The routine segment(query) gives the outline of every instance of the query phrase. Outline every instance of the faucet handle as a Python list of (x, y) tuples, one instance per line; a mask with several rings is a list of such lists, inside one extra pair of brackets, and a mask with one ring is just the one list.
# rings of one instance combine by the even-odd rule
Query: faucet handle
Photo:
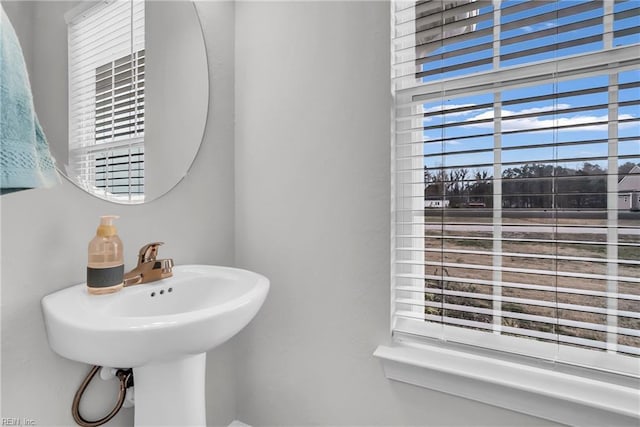
[(164, 259), (160, 261), (161, 265), (160, 264), (161, 272), (164, 274), (168, 274), (172, 273), (172, 269), (174, 265), (173, 259), (169, 258), (168, 259)]
[(153, 242), (145, 245), (140, 249), (139, 253), (138, 264), (146, 262), (154, 261), (157, 257), (158, 247), (164, 244), (164, 242)]

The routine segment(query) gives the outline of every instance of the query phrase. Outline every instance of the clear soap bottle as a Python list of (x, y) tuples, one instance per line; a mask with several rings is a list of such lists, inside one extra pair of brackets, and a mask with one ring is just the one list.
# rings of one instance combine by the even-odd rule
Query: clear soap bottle
[(89, 244), (88, 249), (87, 282), (87, 289), (90, 294), (99, 295), (112, 293), (122, 289), (124, 280), (124, 267), (123, 246), (113, 222), (118, 216), (107, 215), (102, 217), (95, 236)]

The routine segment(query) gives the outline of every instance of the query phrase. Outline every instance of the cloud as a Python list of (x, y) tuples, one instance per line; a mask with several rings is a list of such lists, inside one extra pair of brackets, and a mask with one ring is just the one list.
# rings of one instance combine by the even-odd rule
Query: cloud
[[(472, 107), (478, 104), (459, 104), (437, 105), (432, 107), (426, 108), (423, 107), (423, 113), (443, 112), (447, 120), (451, 118), (456, 117), (468, 116), (472, 114), (476, 114), (480, 111), (489, 111), (488, 109), (470, 110), (461, 111), (453, 112), (449, 112), (449, 110), (455, 110), (453, 109)], [(424, 123), (432, 121), (434, 117), (425, 117), (422, 119)]]
[[(516, 114), (526, 114), (542, 112), (553, 111), (555, 107), (551, 106), (544, 106), (542, 107), (535, 107), (521, 110)], [(560, 110), (567, 109), (572, 106), (568, 104), (556, 104), (556, 110)], [(503, 110), (503, 117), (507, 115), (513, 115), (514, 113), (507, 110)]]
[[(527, 108), (516, 111), (502, 108), (502, 131), (526, 130), (535, 131), (546, 128), (561, 127), (558, 131), (563, 132), (589, 131), (593, 132), (600, 131), (608, 131), (608, 123), (594, 125), (590, 123), (608, 122), (608, 115), (576, 115), (569, 117), (553, 117), (549, 115), (537, 117), (508, 118), (514, 116), (555, 111), (561, 116), (564, 110), (572, 108), (571, 104), (561, 103), (560, 104)], [(439, 105), (422, 109), (425, 113), (442, 111), (447, 119), (458, 117), (462, 123), (467, 122), (469, 127), (493, 129), (494, 110), (492, 108), (451, 112), (446, 112), (449, 110), (474, 106), (478, 104), (451, 104), (447, 105)], [(639, 123), (619, 123), (619, 129), (626, 129), (637, 127)], [(633, 119), (638, 117), (629, 114), (619, 114), (619, 120)], [(491, 120), (483, 123), (471, 123), (480, 120)], [(542, 132), (553, 132), (553, 128), (539, 131)], [(432, 118), (423, 118), (426, 123)], [(448, 144), (456, 145), (457, 141)]]
[(432, 107), (426, 108), (423, 107), (423, 113), (442, 112), (442, 111), (446, 112), (447, 117), (454, 116), (467, 115), (475, 112), (472, 110), (456, 112), (447, 112), (448, 110), (452, 110), (454, 109), (472, 107), (477, 104), (448, 104), (446, 105), (437, 105)]
[(545, 22), (537, 24), (536, 24), (532, 26), (525, 26), (520, 28), (527, 33), (529, 33), (543, 30), (551, 28), (556, 26), (556, 24), (552, 22)]
[[(570, 117), (561, 117), (553, 118), (548, 116), (540, 117), (526, 117), (509, 119), (510, 116), (540, 112), (552, 111), (554, 107), (536, 107), (517, 111), (502, 109), (502, 131), (530, 130), (533, 131), (540, 129), (556, 127), (574, 126), (576, 127), (561, 128), (557, 130), (561, 132), (574, 131), (607, 131), (608, 124), (589, 125), (590, 123), (603, 122), (608, 122), (608, 115), (597, 116), (585, 115), (578, 115)], [(489, 110), (475, 116), (467, 118), (465, 121), (470, 122), (474, 121), (494, 118), (494, 110)], [(492, 129), (494, 125), (492, 121), (482, 123), (469, 123), (468, 126)], [(619, 128), (628, 128), (632, 126), (637, 126), (637, 123), (620, 123)], [(635, 117), (627, 114), (619, 114), (619, 120), (632, 119)], [(571, 106), (567, 104), (559, 104), (557, 110), (570, 108)], [(540, 132), (552, 132), (554, 129), (548, 129)]]

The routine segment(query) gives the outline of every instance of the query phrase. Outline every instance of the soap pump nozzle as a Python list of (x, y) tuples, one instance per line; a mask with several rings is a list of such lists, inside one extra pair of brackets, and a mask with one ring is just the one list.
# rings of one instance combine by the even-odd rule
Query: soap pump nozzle
[(100, 217), (100, 224), (97, 229), (97, 235), (103, 237), (113, 236), (117, 234), (117, 230), (113, 223), (114, 220), (120, 217), (116, 215), (106, 215)]

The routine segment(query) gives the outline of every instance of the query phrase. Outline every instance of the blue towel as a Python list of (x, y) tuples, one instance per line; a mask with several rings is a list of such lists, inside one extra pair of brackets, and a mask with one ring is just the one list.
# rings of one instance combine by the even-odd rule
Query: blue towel
[(0, 178), (0, 194), (3, 194), (29, 188), (50, 187), (60, 181), (43, 131), (39, 123), (35, 112), (29, 80), (24, 59), (16, 33), (0, 4), (1, 19), (0, 24)]

